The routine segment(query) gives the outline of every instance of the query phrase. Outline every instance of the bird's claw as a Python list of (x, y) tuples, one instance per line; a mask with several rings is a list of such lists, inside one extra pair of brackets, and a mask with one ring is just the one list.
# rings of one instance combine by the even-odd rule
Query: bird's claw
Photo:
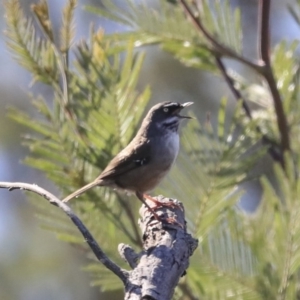
[(176, 220), (177, 219), (173, 217), (169, 217), (165, 219), (163, 219), (164, 223), (166, 220), (167, 224), (169, 224), (176, 225), (180, 227), (182, 229), (184, 229), (184, 225), (180, 223)]
[(157, 206), (154, 208), (165, 207), (169, 207), (173, 209), (177, 209), (178, 207), (182, 212), (183, 210), (183, 209), (181, 205), (180, 204), (176, 204), (176, 203), (172, 201), (166, 202), (162, 202), (158, 201)]
[(159, 217), (156, 213), (155, 216), (153, 213), (153, 215), (156, 220), (157, 221), (167, 225), (169, 224), (173, 225), (177, 225), (178, 226), (182, 229), (184, 229), (184, 225), (178, 222), (175, 217), (170, 217), (164, 218), (160, 216)]
[(150, 196), (151, 195), (144, 194), (143, 196), (147, 199), (155, 203), (155, 206), (151, 208), (156, 209), (160, 207), (169, 207), (174, 209), (179, 208), (182, 212), (183, 210), (183, 209), (182, 205), (176, 203), (172, 201), (164, 202), (162, 202)]

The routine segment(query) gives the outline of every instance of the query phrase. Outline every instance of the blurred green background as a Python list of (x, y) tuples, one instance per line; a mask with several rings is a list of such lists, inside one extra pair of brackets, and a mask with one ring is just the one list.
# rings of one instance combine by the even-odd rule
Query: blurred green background
[[(108, 295), (102, 296), (98, 289), (90, 287), (88, 274), (81, 270), (85, 263), (85, 259), (80, 252), (61, 241), (57, 240), (53, 234), (40, 228), (32, 206), (27, 202), (23, 193), (18, 191), (10, 192), (0, 189), (0, 300), (95, 299), (107, 299)], [(5, 45), (5, 15), (3, 2), (0, 2), (0, 65), (0, 99), (1, 103), (0, 116), (0, 181), (19, 181), (37, 184), (55, 193), (56, 189), (41, 173), (21, 164), (21, 160), (28, 154), (26, 148), (22, 147), (21, 137), (27, 130), (17, 125), (6, 116), (6, 107), (12, 105), (28, 111), (29, 104), (28, 90), (45, 95), (50, 92), (47, 87), (39, 86), (39, 89), (30, 86), (31, 82), (29, 74), (14, 62)], [(214, 113), (218, 108), (220, 98), (225, 95), (229, 96), (231, 105), (235, 103), (226, 86), (223, 82), (209, 74), (185, 67), (157, 47), (152, 46), (141, 49), (147, 53), (139, 84), (140, 89), (149, 84), (152, 90), (152, 103), (171, 100), (180, 102), (189, 101), (195, 101), (194, 111), (198, 114), (200, 122), (204, 122), (208, 111), (214, 121)], [(291, 40), (300, 37), (299, 30), (287, 9), (287, 3), (294, 3), (291, 1), (273, 0), (271, 16), (272, 44), (281, 39)], [(232, 5), (241, 7), (244, 36), (244, 55), (255, 58), (257, 53), (256, 42), (257, 1), (231, 0)], [(107, 33), (126, 30), (119, 25), (97, 17), (83, 10), (85, 4), (100, 5), (101, 1), (88, 1), (80, 0), (77, 8), (75, 17), (76, 23), (76, 40), (87, 37), (90, 23), (94, 23), (96, 27), (103, 27)], [(252, 211), (259, 200), (260, 194), (259, 186), (254, 182), (244, 187), (252, 195), (250, 202), (246, 192), (241, 204), (245, 209)], [(58, 26), (64, 1), (52, 0), (49, 4), (54, 26)], [(20, 0), (23, 7), (29, 14), (32, 1), (26, 0)], [(108, 299), (119, 299), (111, 294)], [(249, 70), (242, 70), (250, 77)], [(123, 1), (114, 1), (121, 5)], [(261, 168), (268, 168), (267, 164)]]

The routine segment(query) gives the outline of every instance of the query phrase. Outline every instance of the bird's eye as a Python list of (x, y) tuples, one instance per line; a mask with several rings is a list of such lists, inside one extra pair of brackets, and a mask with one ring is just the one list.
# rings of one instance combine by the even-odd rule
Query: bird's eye
[(164, 112), (168, 112), (170, 110), (168, 108), (164, 108), (163, 110)]

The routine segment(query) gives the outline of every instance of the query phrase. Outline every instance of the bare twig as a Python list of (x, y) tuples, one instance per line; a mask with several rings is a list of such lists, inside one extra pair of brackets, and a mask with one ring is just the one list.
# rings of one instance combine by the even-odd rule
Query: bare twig
[(210, 34), (201, 21), (201, 19), (196, 17), (190, 7), (186, 2), (185, 0), (180, 0), (180, 4), (181, 4), (184, 10), (190, 18), (193, 23), (198, 30), (202, 33), (211, 44), (214, 47), (211, 50), (215, 52), (215, 55), (221, 56), (225, 56), (233, 58), (243, 63), (260, 72), (264, 65), (259, 62), (253, 62), (242, 56), (237, 53), (231, 49), (220, 43)]
[[(33, 192), (43, 197), (53, 205), (57, 206), (65, 212), (80, 231), (97, 258), (104, 266), (120, 278), (124, 285), (125, 291), (125, 300), (132, 300), (148, 299), (159, 300), (170, 300), (181, 276), (185, 275), (187, 269), (189, 265), (189, 259), (197, 247), (199, 242), (186, 232), (186, 223), (184, 217), (184, 210), (182, 204), (176, 200), (160, 197), (156, 198), (161, 202), (170, 204), (157, 209), (160, 216), (165, 215), (171, 223), (164, 224), (154, 219), (152, 214), (145, 205), (140, 210), (141, 217), (140, 226), (143, 233), (143, 245), (144, 251), (137, 255), (130, 246), (122, 244), (118, 247), (122, 257), (128, 261), (133, 270), (127, 271), (122, 269), (106, 256), (86, 227), (70, 208), (66, 204), (44, 189), (34, 184), (4, 182), (0, 182), (0, 188), (5, 188), (11, 191), (15, 189), (25, 190)], [(191, 292), (189, 298), (193, 300)], [(184, 285), (184, 289), (188, 288)]]
[(270, 0), (259, 0), (259, 14), (260, 36), (260, 56), (264, 63), (263, 71), (262, 74), (265, 78), (269, 86), (270, 91), (273, 99), (277, 120), (278, 129), (280, 133), (281, 141), (281, 150), (282, 152), (286, 151), (290, 149), (290, 144), (288, 124), (283, 107), (281, 96), (277, 87), (271, 65), (270, 56), (270, 32), (269, 27), (270, 5), (271, 4)]
[[(201, 19), (196, 17), (190, 7), (185, 0), (180, 0), (181, 5), (199, 32), (203, 34), (210, 43), (213, 48), (212, 51), (215, 57), (217, 65), (230, 89), (237, 100), (240, 99), (242, 102), (242, 106), (249, 119), (252, 119), (251, 112), (245, 100), (240, 93), (234, 86), (234, 82), (228, 74), (224, 65), (221, 59), (224, 55), (235, 59), (242, 63), (251, 67), (264, 77), (268, 84), (271, 92), (277, 117), (278, 128), (281, 136), (281, 140), (279, 148), (275, 142), (270, 140), (267, 136), (263, 135), (262, 140), (266, 144), (270, 145), (269, 150), (270, 155), (275, 161), (279, 161), (284, 168), (283, 152), (290, 149), (289, 132), (286, 117), (284, 111), (280, 94), (277, 88), (273, 72), (271, 68), (269, 42), (270, 44), (269, 27), (270, 0), (260, 0), (260, 16), (259, 20), (260, 24), (260, 46), (261, 60), (257, 62), (253, 62), (236, 53), (231, 49), (220, 43), (209, 33), (201, 21)], [(259, 126), (255, 129), (261, 133)]]
[(249, 119), (252, 119), (251, 111), (246, 101), (241, 94), (239, 90), (235, 88), (233, 79), (229, 76), (223, 63), (221, 58), (217, 56), (216, 56), (215, 60), (218, 67), (232, 93), (237, 100), (241, 100), (242, 102), (242, 106), (245, 112)]
[[(216, 63), (228, 86), (236, 99), (242, 101), (242, 106), (247, 116), (250, 120), (252, 120), (252, 116), (251, 111), (246, 101), (238, 89), (235, 88), (233, 79), (228, 75), (226, 68), (220, 57), (216, 57)], [(278, 146), (275, 142), (271, 140), (264, 134), (262, 132), (259, 126), (256, 126), (256, 130), (258, 133), (262, 135), (262, 142), (270, 147), (268, 147), (268, 152), (274, 161), (278, 161), (279, 162), (283, 165), (283, 158), (282, 154), (278, 150)]]
[(141, 255), (136, 253), (132, 248), (132, 247), (126, 244), (121, 243), (121, 244), (118, 245), (118, 250), (120, 255), (129, 265), (132, 269), (136, 268), (137, 266), (138, 259), (139, 259)]
[(122, 269), (116, 264), (106, 256), (106, 255), (100, 247), (95, 240), (92, 235), (79, 218), (71, 209), (71, 208), (56, 197), (52, 194), (44, 189), (34, 184), (29, 184), (17, 182), (0, 182), (0, 188), (5, 188), (11, 191), (17, 189), (30, 191), (35, 193), (43, 197), (47, 200), (53, 205), (57, 206), (65, 212), (76, 226), (81, 233), (84, 238), (97, 258), (105, 267), (111, 271), (122, 280), (125, 286), (128, 280), (128, 272)]
[(268, 0), (260, 0), (259, 5), (259, 19), (258, 19), (260, 31), (260, 42), (258, 45), (261, 58), (265, 63), (266, 65), (270, 65), (270, 31), (269, 26), (270, 6), (270, 1)]

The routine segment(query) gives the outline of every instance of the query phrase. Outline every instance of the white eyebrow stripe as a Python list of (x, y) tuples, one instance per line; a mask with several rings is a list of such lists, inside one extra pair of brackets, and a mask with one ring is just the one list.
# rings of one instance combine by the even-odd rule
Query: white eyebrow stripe
[(177, 102), (173, 102), (165, 105), (163, 106), (166, 107), (175, 106), (180, 107), (180, 104), (176, 103)]

